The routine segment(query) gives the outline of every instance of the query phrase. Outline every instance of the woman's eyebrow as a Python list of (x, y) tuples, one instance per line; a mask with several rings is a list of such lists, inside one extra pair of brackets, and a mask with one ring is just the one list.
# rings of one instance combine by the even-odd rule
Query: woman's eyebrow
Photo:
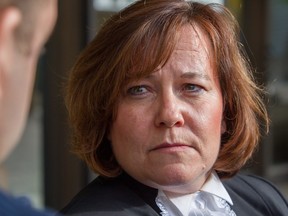
[(197, 78), (204, 79), (210, 81), (211, 81), (210, 77), (206, 74), (204, 74), (200, 72), (185, 72), (179, 77), (184, 78), (193, 78), (193, 79)]
[[(196, 72), (188, 71), (190, 72), (185, 72), (180, 76), (181, 78), (190, 79), (201, 79), (209, 81), (211, 81), (211, 79), (208, 75), (201, 72)], [(148, 80), (152, 80), (156, 78), (154, 77), (156, 77), (154, 73), (152, 73), (148, 75), (140, 79)]]

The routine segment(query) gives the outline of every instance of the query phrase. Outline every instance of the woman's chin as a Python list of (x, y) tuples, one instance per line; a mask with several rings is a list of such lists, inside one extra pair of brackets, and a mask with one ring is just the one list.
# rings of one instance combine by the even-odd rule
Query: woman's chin
[(171, 170), (170, 172), (166, 172), (166, 173), (162, 172), (161, 174), (155, 175), (152, 176), (149, 185), (155, 188), (160, 189), (164, 191), (169, 191), (177, 193), (185, 193), (194, 192), (200, 189), (203, 184), (204, 184), (206, 178), (206, 174), (200, 173), (187, 172), (187, 169), (185, 172), (181, 172), (181, 170), (177, 169), (179, 170)]

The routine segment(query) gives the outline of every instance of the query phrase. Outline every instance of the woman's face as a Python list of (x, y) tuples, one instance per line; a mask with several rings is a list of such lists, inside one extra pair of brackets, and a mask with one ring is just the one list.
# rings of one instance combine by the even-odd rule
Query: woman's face
[(196, 191), (202, 186), (210, 172), (219, 152), (221, 132), (226, 128), (222, 122), (223, 102), (218, 79), (210, 60), (212, 56), (210, 45), (206, 36), (200, 29), (189, 25), (183, 28), (175, 49), (167, 63), (163, 67), (158, 69), (150, 75), (139, 80), (133, 81), (126, 86), (124, 93), (121, 97), (116, 119), (113, 123), (109, 135), (115, 156), (120, 165), (130, 176), (147, 185), (166, 191), (181, 193), (187, 193)]

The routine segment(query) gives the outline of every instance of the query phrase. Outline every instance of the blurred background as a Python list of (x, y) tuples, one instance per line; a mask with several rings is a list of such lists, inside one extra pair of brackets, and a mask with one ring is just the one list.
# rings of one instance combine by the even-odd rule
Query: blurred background
[[(15, 150), (13, 154), (0, 169), (1, 180), (0, 184), (7, 188), (15, 194), (29, 196), (37, 207), (47, 206), (57, 209), (61, 208), (85, 185), (93, 178), (93, 174), (88, 170), (84, 164), (69, 151), (70, 135), (62, 94), (63, 90), (63, 84), (76, 57), (89, 41), (94, 37), (102, 23), (112, 14), (134, 1), (130, 0), (59, 0), (59, 18), (53, 34), (43, 51), (39, 64), (37, 78), (28, 123), (20, 144)], [(268, 92), (267, 101), (272, 123), (270, 133), (261, 140), (260, 146), (253, 160), (246, 166), (245, 171), (254, 173), (269, 179), (276, 184), (288, 199), (288, 52), (288, 0), (207, 0), (202, 2), (215, 2), (227, 5), (239, 21), (242, 32), (241, 38), (253, 65), (257, 71), (255, 75), (258, 81), (264, 85)]]

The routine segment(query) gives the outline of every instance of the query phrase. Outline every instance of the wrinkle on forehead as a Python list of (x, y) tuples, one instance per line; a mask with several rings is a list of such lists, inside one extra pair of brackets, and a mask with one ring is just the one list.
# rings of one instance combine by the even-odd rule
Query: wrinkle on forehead
[[(209, 61), (213, 68), (215, 68), (215, 64), (213, 58), (212, 45), (206, 33), (201, 28), (197, 23), (190, 23), (181, 27), (177, 33), (175, 45), (169, 59), (173, 56), (178, 56), (178, 51), (182, 51), (186, 52), (187, 50), (187, 55), (191, 56), (191, 63), (195, 61)], [(152, 70), (144, 70), (147, 72), (141, 73), (144, 71), (140, 71), (136, 65), (136, 68), (132, 69), (128, 76), (126, 81), (129, 80), (129, 81), (146, 77), (152, 74), (162, 68), (167, 62), (165, 64), (161, 64), (156, 67)], [(215, 75), (217, 76), (216, 70), (213, 70)], [(204, 63), (199, 65), (206, 65)], [(179, 53), (180, 57), (183, 53), (181, 54)], [(200, 55), (203, 58), (199, 58)], [(178, 63), (182, 64), (181, 62)], [(135, 63), (134, 66), (135, 67)]]
[[(213, 73), (215, 77), (218, 77), (218, 73), (216, 67), (213, 51), (212, 45), (208, 35), (205, 32), (197, 23), (191, 23), (193, 24), (188, 24), (183, 26), (179, 31), (178, 40), (175, 45), (174, 51), (173, 51), (172, 55), (177, 53), (177, 51), (185, 51), (190, 52), (191, 58), (192, 56), (191, 62), (195, 58), (202, 61), (209, 61), (210, 64), (213, 69)], [(201, 56), (201, 58), (198, 57)], [(191, 53), (192, 50), (192, 55)]]
[(208, 37), (203, 31), (197, 24), (188, 24), (184, 26), (180, 29), (179, 36), (177, 44), (176, 42), (175, 50), (188, 50), (198, 52), (202, 50), (202, 48), (204, 48), (207, 55), (209, 56), (210, 54), (211, 48), (210, 50), (211, 44), (208, 38)]

